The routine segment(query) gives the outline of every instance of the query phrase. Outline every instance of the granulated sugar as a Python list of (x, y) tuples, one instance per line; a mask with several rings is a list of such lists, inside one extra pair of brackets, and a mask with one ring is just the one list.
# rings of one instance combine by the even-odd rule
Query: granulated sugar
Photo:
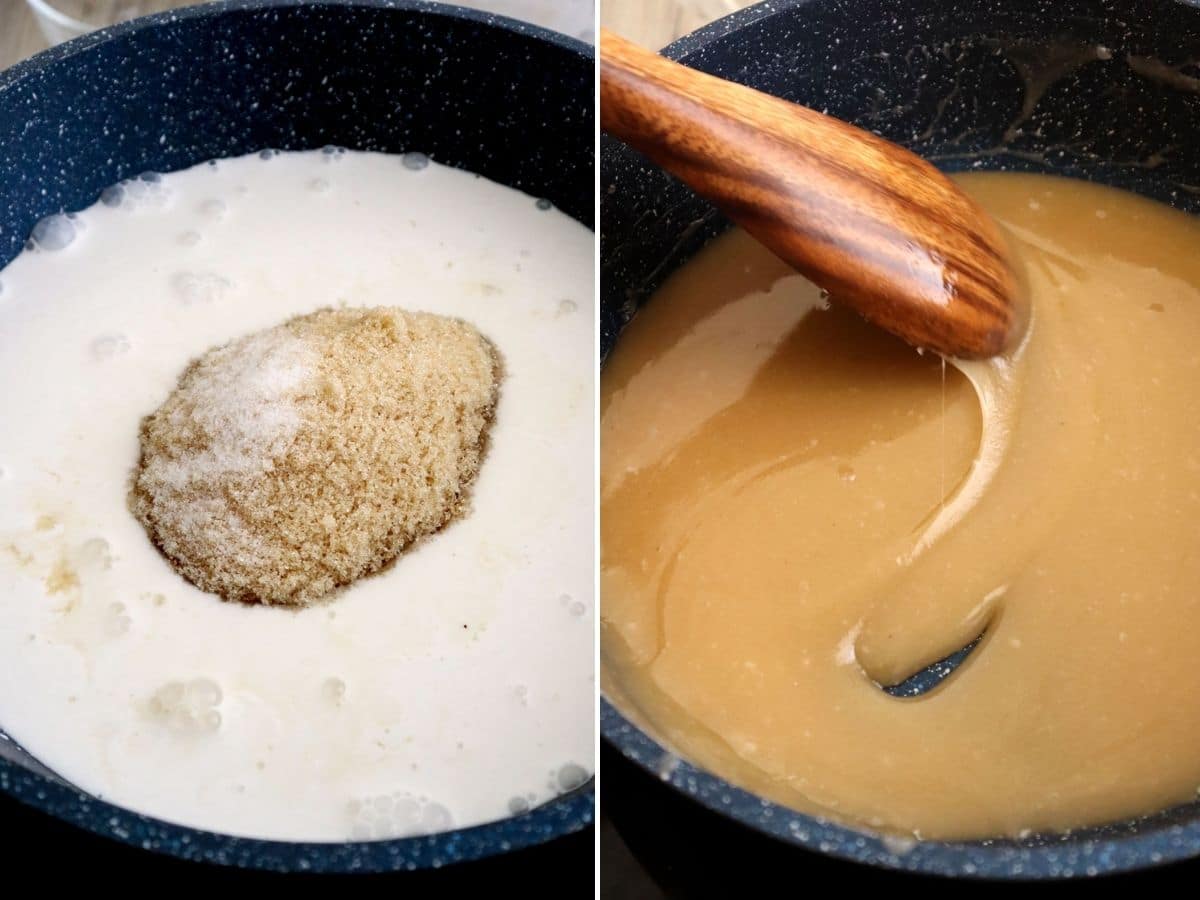
[(408, 544), (443, 527), (466, 508), (467, 488), (475, 476), (498, 392), (499, 362), (492, 345), (469, 324), (445, 317), (390, 309), (317, 311), (212, 350), (188, 367), (172, 395), (141, 427), (142, 452), (131, 495), (132, 510), (173, 565), (193, 583), (226, 599), (271, 604), (306, 604), (389, 564)]

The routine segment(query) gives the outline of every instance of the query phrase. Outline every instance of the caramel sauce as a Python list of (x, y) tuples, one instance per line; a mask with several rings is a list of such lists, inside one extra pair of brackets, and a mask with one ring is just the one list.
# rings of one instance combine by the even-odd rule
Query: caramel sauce
[[(672, 749), (741, 786), (796, 809), (924, 838), (953, 839), (1064, 829), (1131, 817), (1193, 798), (1200, 783), (1200, 420), (1200, 225), (1187, 216), (1129, 193), (1045, 176), (973, 173), (959, 181), (1007, 230), (1026, 271), (1034, 309), (1029, 334), (1012, 357), (944, 366), (822, 299), (817, 290), (737, 230), (717, 239), (671, 278), (625, 330), (602, 375), (602, 686), (610, 699)], [(901, 698), (883, 690), (983, 636), (963, 663), (927, 694)]]

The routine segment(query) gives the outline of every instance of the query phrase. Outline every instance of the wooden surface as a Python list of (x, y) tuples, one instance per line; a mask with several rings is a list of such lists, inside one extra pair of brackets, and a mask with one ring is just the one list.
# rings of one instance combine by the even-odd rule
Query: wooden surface
[[(24, 0), (0, 0), (0, 70), (48, 47), (47, 41), (39, 28), (34, 14)], [(111, 24), (141, 15), (187, 5), (198, 0), (52, 0), (51, 5), (68, 16), (99, 26)]]
[(38, 29), (33, 16), (24, 0), (0, 0), (0, 69), (4, 69), (29, 56), (46, 48), (45, 40)]
[(820, 112), (687, 68), (602, 29), (600, 41), (600, 104), (602, 129), (635, 148), (709, 200), (773, 252), (865, 318), (918, 347), (965, 359), (991, 357), (1008, 348), (1024, 328), (1024, 310), (1005, 243), (992, 220), (948, 178), (908, 150)]
[(716, 19), (752, 4), (756, 0), (600, 0), (600, 25), (645, 46), (656, 49)]
[[(602, 0), (600, 16), (601, 24), (646, 46), (659, 47), (713, 20), (750, 4), (753, 0)], [(45, 48), (45, 43), (24, 0), (0, 0), (0, 68), (6, 68), (16, 62)]]

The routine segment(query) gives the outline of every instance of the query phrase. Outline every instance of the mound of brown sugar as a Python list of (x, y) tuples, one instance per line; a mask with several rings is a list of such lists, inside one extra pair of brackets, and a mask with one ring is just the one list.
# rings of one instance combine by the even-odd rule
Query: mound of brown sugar
[(131, 509), (172, 565), (192, 583), (225, 599), (270, 604), (304, 605), (388, 565), (411, 543), (438, 530), (466, 511), (498, 394), (501, 364), (491, 343), (466, 322), (430, 314), (379, 308), (317, 311), (216, 348), (191, 363), (164, 404), (141, 423), (141, 451), (130, 494)]

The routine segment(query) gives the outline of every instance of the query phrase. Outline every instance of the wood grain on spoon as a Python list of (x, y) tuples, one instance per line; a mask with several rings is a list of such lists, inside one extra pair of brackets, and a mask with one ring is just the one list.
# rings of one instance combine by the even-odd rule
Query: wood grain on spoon
[(961, 358), (985, 358), (1005, 351), (1018, 339), (1026, 321), (1024, 300), (1003, 237), (984, 212), (936, 168), (903, 148), (817, 111), (684, 67), (601, 30), (601, 127), (680, 179), (796, 269), (870, 321), (918, 347)]

